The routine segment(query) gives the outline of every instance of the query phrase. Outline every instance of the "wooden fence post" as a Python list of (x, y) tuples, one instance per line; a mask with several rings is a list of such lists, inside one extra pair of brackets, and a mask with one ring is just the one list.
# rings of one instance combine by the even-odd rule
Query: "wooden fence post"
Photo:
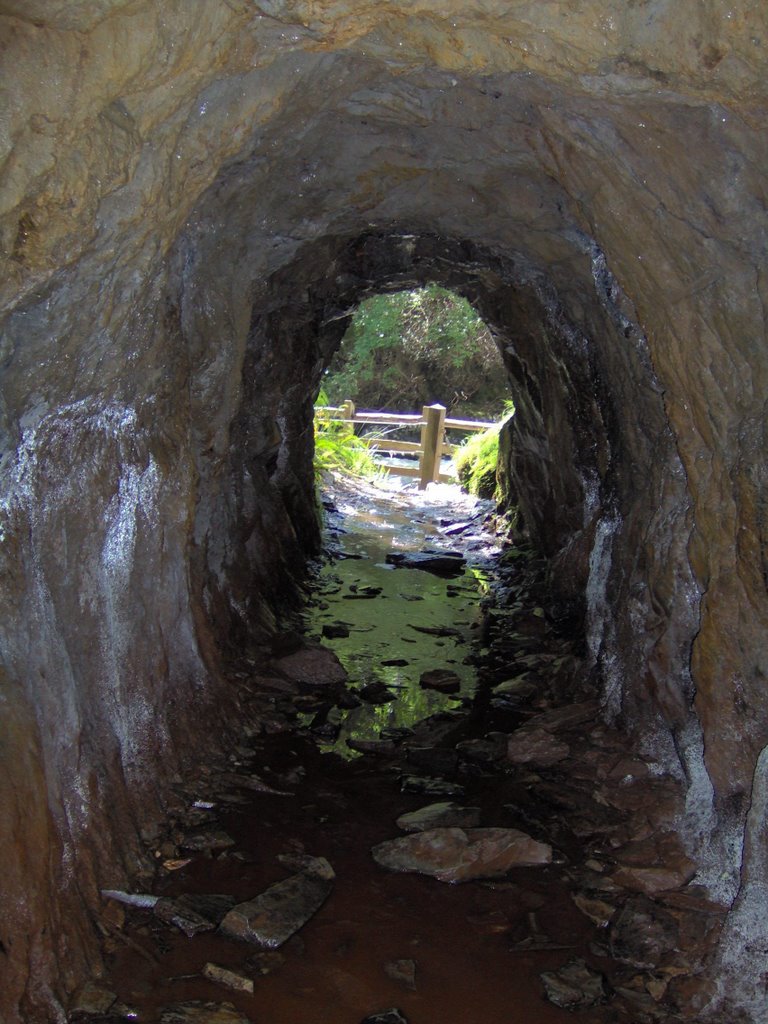
[(438, 403), (430, 406), (423, 406), (424, 423), (421, 431), (422, 451), (420, 461), (420, 478), (419, 489), (426, 489), (428, 484), (439, 480), (440, 468), (444, 435), (444, 424), (446, 413), (446, 408)]
[[(353, 401), (348, 399), (341, 404), (342, 420), (353, 421), (355, 414), (355, 405)], [(349, 433), (354, 434), (354, 424), (350, 421), (348, 424), (348, 429)]]

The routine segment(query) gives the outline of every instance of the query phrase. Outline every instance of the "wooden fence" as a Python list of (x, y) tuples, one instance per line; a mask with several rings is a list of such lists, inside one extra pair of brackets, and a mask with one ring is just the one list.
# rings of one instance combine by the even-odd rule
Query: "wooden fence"
[(452, 455), (458, 446), (446, 442), (446, 430), (453, 430), (466, 432), (487, 430), (495, 423), (446, 417), (446, 408), (439, 404), (424, 406), (421, 413), (406, 414), (371, 411), (357, 411), (352, 401), (348, 400), (338, 407), (325, 406), (316, 408), (317, 415), (349, 424), (351, 431), (357, 423), (374, 426), (421, 428), (420, 442), (404, 441), (382, 437), (363, 437), (371, 446), (382, 452), (418, 456), (418, 466), (384, 466), (390, 473), (419, 479), (419, 489), (425, 489), (430, 482), (447, 481), (451, 479), (440, 472), (442, 455)]

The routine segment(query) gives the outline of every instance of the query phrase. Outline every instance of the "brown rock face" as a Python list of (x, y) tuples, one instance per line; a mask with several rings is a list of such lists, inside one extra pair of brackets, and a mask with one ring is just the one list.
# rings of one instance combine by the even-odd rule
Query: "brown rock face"
[(620, 721), (663, 771), (685, 778), (689, 805), (678, 828), (705, 884), (722, 900), (741, 892), (726, 930), (710, 1013), (764, 1017), (759, 950), (768, 942), (768, 880), (764, 853), (767, 648), (765, 398), (768, 388), (765, 183), (768, 14), (763, 3), (573, 2), (380, 2), (97, 0), (4, 0), (0, 12), (6, 126), (0, 170), (0, 701), (0, 859), (2, 888), (0, 1015), (12, 1023), (57, 1020), (99, 955), (83, 900), (94, 908), (100, 887), (123, 884), (145, 864), (139, 830), (162, 813), (166, 779), (227, 739), (235, 704), (221, 667), (235, 654), (256, 663), (299, 601), (302, 564), (318, 543), (311, 462), (312, 395), (354, 303), (376, 291), (435, 280), (468, 296), (497, 334), (518, 411), (504, 440), (505, 470), (532, 535), (548, 556), (561, 608), (585, 627), (602, 714)]

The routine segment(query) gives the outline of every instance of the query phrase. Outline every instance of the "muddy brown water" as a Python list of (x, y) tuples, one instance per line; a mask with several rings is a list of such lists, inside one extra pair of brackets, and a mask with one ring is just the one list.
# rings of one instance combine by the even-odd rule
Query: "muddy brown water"
[[(462, 675), (462, 697), (474, 693), (473, 669), (463, 663), (482, 585), (480, 569), (450, 583), (462, 592), (446, 597), (447, 582), (422, 571), (383, 568), (386, 549), (421, 546), (436, 533), (435, 522), (447, 517), (439, 502), (421, 525), (413, 522), (413, 509), (362, 510), (356, 525), (352, 502), (334, 543), (362, 559), (340, 559), (322, 569), (309, 631), (341, 618), (358, 628), (349, 641), (329, 642), (347, 663), (354, 685), (375, 675), (405, 687), (395, 705), (364, 709), (344, 722), (337, 744), (318, 744), (307, 731), (253, 740), (253, 771), (267, 764), (275, 779), (299, 769), (303, 774), (291, 797), (240, 791), (243, 803), (216, 807), (216, 821), (235, 841), (235, 847), (216, 856), (195, 856), (188, 865), (157, 880), (156, 894), (227, 893), (245, 901), (290, 872), (277, 859), (281, 853), (303, 852), (328, 858), (337, 875), (333, 892), (319, 912), (285, 946), (253, 965), (259, 949), (212, 932), (190, 938), (161, 924), (150, 912), (129, 910), (124, 939), (114, 951), (110, 983), (121, 1001), (135, 1009), (141, 1021), (158, 1021), (163, 1007), (190, 1000), (230, 1002), (256, 1024), (357, 1024), (369, 1015), (397, 1005), (411, 1024), (551, 1024), (605, 1020), (596, 1009), (568, 1012), (545, 1001), (539, 972), (558, 968), (574, 956), (585, 956), (595, 930), (571, 902), (559, 865), (515, 870), (501, 881), (449, 885), (423, 876), (387, 873), (372, 861), (371, 846), (398, 835), (397, 816), (431, 802), (433, 798), (401, 793), (397, 767), (370, 756), (347, 758), (346, 736), (374, 736), (382, 724), (411, 724), (416, 717), (459, 702), (437, 695), (424, 696), (415, 683), (422, 668), (452, 667)], [(482, 807), (484, 825), (516, 826), (504, 805), (523, 799), (525, 784), (499, 773), (465, 777), (466, 803)], [(466, 641), (417, 634), (406, 644), (416, 607), (422, 617), (466, 623)], [(210, 961), (255, 978), (254, 995), (232, 992), (200, 976), (203, 966)], [(388, 977), (384, 965), (397, 960), (416, 961), (416, 991)], [(522, 951), (515, 946), (530, 935), (532, 923), (565, 950)], [(395, 679), (378, 668), (383, 651), (410, 659), (408, 669)], [(382, 586), (385, 598), (343, 600), (350, 586)], [(467, 509), (448, 505), (451, 516), (460, 519)], [(385, 530), (376, 520), (387, 514)]]

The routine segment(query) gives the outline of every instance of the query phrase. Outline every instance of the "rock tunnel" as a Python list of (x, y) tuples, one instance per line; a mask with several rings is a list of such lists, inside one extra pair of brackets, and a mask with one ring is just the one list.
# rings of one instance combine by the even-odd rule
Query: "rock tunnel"
[(768, 763), (765, 410), (768, 376), (765, 324), (766, 12), (759, 3), (560, 2), (402, 3), (90, 0), (81, 3), (4, 0), (0, 5), (3, 75), (1, 373), (2, 698), (0, 1008), (8, 1023), (63, 1020), (69, 997), (100, 957), (90, 914), (104, 885), (142, 870), (142, 832), (162, 815), (169, 783), (190, 761), (212, 756), (236, 735), (238, 710), (227, 675), (233, 656), (257, 651), (301, 600), (302, 566), (320, 544), (312, 472), (311, 407), (322, 373), (356, 303), (373, 293), (435, 281), (467, 296), (496, 334), (518, 408), (506, 445), (509, 477), (533, 538), (550, 562), (556, 608), (583, 623), (601, 713), (685, 786), (685, 811), (676, 826), (710, 893), (729, 906), (704, 1016), (712, 1020), (765, 1019), (764, 956), (768, 943)]

